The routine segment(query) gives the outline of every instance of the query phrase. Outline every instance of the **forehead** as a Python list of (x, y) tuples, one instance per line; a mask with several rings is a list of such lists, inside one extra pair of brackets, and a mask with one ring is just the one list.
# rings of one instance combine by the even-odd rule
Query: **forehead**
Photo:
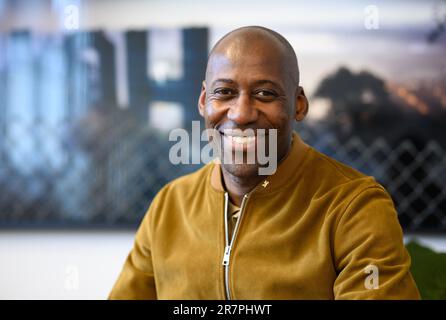
[(278, 82), (284, 85), (289, 81), (289, 69), (288, 71), (282, 50), (276, 46), (263, 42), (256, 41), (248, 42), (235, 41), (213, 53), (209, 60), (206, 75), (206, 81), (212, 81), (218, 78), (224, 78), (231, 79), (237, 82), (247, 82), (262, 79), (266, 79)]

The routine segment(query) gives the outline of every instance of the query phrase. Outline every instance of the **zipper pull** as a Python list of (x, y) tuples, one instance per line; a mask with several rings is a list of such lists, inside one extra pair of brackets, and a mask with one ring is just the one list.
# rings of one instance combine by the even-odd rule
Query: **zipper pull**
[(229, 245), (225, 247), (225, 250), (222, 264), (225, 266), (228, 266), (229, 264), (230, 259), (231, 245), (230, 247)]

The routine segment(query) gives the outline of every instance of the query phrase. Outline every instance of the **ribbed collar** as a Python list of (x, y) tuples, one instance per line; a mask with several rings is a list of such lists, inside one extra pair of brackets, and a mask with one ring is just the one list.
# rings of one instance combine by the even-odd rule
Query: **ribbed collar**
[[(258, 184), (250, 194), (267, 194), (278, 190), (290, 181), (291, 176), (296, 174), (302, 164), (305, 157), (308, 152), (309, 146), (304, 142), (296, 132), (293, 132), (293, 138), (291, 148), (287, 156), (280, 162), (276, 171), (273, 175), (265, 176), (265, 179)], [(211, 171), (210, 182), (213, 189), (219, 192), (225, 192), (225, 190), (222, 181), (221, 164), (214, 162)]]

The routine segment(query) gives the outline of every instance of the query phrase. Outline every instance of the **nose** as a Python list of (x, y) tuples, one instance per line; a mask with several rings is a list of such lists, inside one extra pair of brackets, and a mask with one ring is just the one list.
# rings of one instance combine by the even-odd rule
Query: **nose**
[(240, 125), (245, 125), (256, 121), (258, 116), (258, 111), (253, 105), (249, 94), (241, 93), (231, 106), (227, 114), (228, 119)]

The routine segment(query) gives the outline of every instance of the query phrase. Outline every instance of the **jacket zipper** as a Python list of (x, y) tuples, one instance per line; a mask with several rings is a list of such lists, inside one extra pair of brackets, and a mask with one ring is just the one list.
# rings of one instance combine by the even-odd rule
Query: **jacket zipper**
[(222, 263), (224, 267), (224, 278), (226, 294), (226, 298), (231, 301), (231, 294), (229, 286), (229, 270), (231, 251), (238, 232), (240, 222), (242, 218), (244, 210), (245, 204), (248, 198), (247, 194), (243, 197), (240, 209), (240, 214), (235, 226), (231, 239), (229, 239), (228, 213), (229, 201), (229, 196), (227, 192), (225, 194), (225, 218), (224, 222), (225, 228), (225, 250)]

